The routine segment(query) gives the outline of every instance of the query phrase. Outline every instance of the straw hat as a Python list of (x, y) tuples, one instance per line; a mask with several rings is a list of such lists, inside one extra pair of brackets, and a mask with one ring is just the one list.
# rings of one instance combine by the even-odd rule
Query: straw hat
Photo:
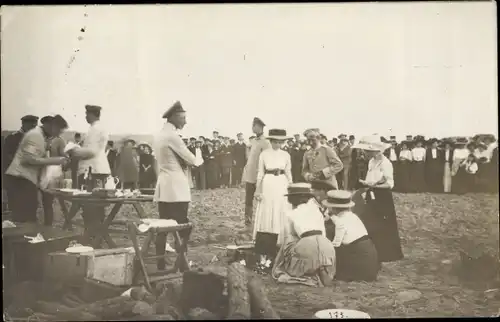
[(352, 193), (348, 191), (342, 190), (332, 190), (328, 192), (327, 193), (327, 199), (323, 200), (322, 203), (325, 207), (332, 208), (350, 208), (354, 206), (355, 204), (352, 200)]
[(295, 195), (310, 195), (312, 196), (311, 184), (307, 183), (293, 183), (288, 186), (288, 193), (284, 195), (286, 196)]
[(305, 130), (303, 134), (306, 138), (315, 137), (319, 137), (320, 135), (320, 130), (317, 128), (311, 128), (306, 130)]
[(270, 139), (283, 141), (289, 139), (291, 138), (287, 135), (287, 134), (286, 130), (282, 129), (270, 129), (268, 133), (267, 139)]
[(386, 143), (382, 142), (380, 136), (374, 135), (370, 135), (372, 136), (366, 136), (360, 139), (358, 143), (353, 145), (353, 148), (358, 149), (360, 149), (370, 151), (378, 151), (382, 152), (391, 147), (391, 144)]

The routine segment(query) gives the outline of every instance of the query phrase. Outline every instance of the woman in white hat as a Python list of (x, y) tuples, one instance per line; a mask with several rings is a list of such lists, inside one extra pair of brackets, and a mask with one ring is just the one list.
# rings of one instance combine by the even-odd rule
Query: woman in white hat
[(293, 209), (287, 213), (287, 218), (284, 242), (276, 258), (272, 273), (273, 277), (280, 282), (297, 282), (296, 278), (301, 278), (313, 285), (317, 284), (316, 276), (320, 281), (325, 287), (331, 285), (336, 272), (335, 266), (336, 262), (335, 249), (332, 243), (326, 237), (324, 218), (314, 198), (313, 192), (309, 183), (296, 183), (290, 185), (286, 196)]
[(349, 281), (371, 281), (376, 280), (380, 266), (376, 249), (364, 225), (358, 216), (350, 210), (355, 205), (351, 198), (353, 193), (343, 190), (332, 190), (327, 193), (327, 199), (323, 200), (322, 204), (329, 209), (328, 213), (335, 226), (335, 236), (332, 243), (336, 250), (336, 261), (337, 265), (335, 278), (338, 280)]
[(382, 154), (390, 145), (381, 141), (379, 136), (373, 135), (362, 138), (353, 148), (360, 149), (369, 157), (368, 168), (365, 180), (361, 179), (360, 183), (365, 187), (366, 191), (365, 199), (366, 203), (366, 213), (360, 215), (376, 248), (380, 262), (387, 262), (399, 260), (403, 258), (395, 209), (391, 190), (394, 186), (394, 178), (392, 162)]
[(291, 172), (291, 161), (290, 154), (281, 149), (283, 142), (289, 138), (285, 130), (279, 129), (270, 129), (267, 138), (271, 144), (271, 148), (266, 149), (260, 154), (258, 168), (255, 197), (258, 202), (256, 210), (253, 234), (253, 240), (256, 239), (257, 232), (262, 232), (278, 234), (277, 246), (281, 246), (283, 242), (283, 231), (286, 220), (286, 213), (290, 208), (285, 196), (289, 184), (293, 182)]

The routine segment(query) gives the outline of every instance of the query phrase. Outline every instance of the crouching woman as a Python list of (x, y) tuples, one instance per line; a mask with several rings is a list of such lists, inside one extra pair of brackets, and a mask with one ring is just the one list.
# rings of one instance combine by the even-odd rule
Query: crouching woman
[(332, 190), (327, 193), (327, 199), (323, 200), (323, 205), (329, 209), (329, 214), (335, 226), (335, 236), (332, 243), (336, 250), (336, 272), (335, 279), (346, 281), (371, 281), (376, 280), (380, 267), (376, 249), (372, 241), (369, 237), (366, 229), (359, 217), (350, 210), (354, 205), (351, 192), (340, 190)]
[(326, 238), (325, 229), (324, 218), (316, 202), (313, 197), (310, 184), (306, 183), (291, 184), (288, 188), (288, 202), (292, 205), (292, 209), (287, 214), (287, 221), (285, 225), (284, 243), (277, 256), (273, 268), (273, 278), (278, 279), (278, 282), (300, 283), (312, 285), (317, 285), (317, 276), (323, 285), (330, 286), (335, 275), (335, 249), (330, 241)]

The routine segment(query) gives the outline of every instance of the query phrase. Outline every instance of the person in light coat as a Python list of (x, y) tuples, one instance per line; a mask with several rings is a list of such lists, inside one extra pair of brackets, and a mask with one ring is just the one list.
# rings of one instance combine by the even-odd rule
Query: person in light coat
[(86, 105), (86, 120), (90, 125), (89, 129), (82, 144), (81, 148), (76, 148), (72, 153), (72, 157), (79, 159), (78, 168), (78, 174), (79, 188), (83, 182), (83, 178), (90, 166), (92, 169), (92, 176), (98, 180), (105, 180), (111, 173), (110, 165), (109, 164), (106, 153), (106, 147), (109, 137), (107, 132), (100, 122), (101, 108), (100, 106), (90, 105)]
[[(86, 175), (91, 167), (92, 172), (92, 183), (104, 187), (106, 178), (111, 174), (111, 170), (106, 153), (106, 146), (110, 136), (100, 122), (101, 110), (101, 106), (91, 105), (86, 105), (86, 120), (90, 125), (89, 129), (81, 146), (74, 149), (70, 154), (72, 158), (78, 160), (78, 183), (77, 187), (81, 187), (84, 182)], [(98, 222), (103, 223), (105, 216), (105, 205), (89, 205), (83, 206), (83, 218), (85, 223), (85, 227), (94, 227)], [(85, 242), (92, 243), (95, 248), (101, 246), (94, 244), (94, 240), (98, 239), (95, 232), (87, 228), (85, 236)]]
[[(157, 161), (157, 165), (156, 169), (158, 178), (155, 191), (154, 200), (158, 202), (159, 216), (162, 219), (173, 219), (179, 224), (188, 223), (188, 209), (191, 196), (188, 167), (191, 166), (199, 166), (203, 163), (203, 159), (197, 159), (195, 155), (190, 151), (179, 135), (178, 130), (180, 130), (186, 125), (186, 114), (180, 102), (176, 102), (170, 109), (165, 112), (163, 116), (167, 121), (162, 129), (155, 139), (154, 148), (156, 152)], [(164, 255), (166, 246), (166, 234), (158, 234), (156, 241), (156, 255)], [(184, 231), (180, 233), (184, 245), (183, 250), (176, 244), (176, 252), (186, 252), (190, 231)], [(157, 261), (157, 267), (160, 271), (165, 269), (165, 260), (162, 258)]]

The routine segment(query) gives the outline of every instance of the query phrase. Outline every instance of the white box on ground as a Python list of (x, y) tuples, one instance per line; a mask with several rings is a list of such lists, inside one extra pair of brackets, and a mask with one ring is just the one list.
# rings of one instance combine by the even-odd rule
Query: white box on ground
[(109, 283), (116, 286), (125, 286), (132, 285), (132, 280), (134, 272), (134, 266), (135, 252), (133, 248), (129, 247), (130, 248), (121, 248), (109, 249), (95, 250), (93, 256), (90, 257), (87, 270), (87, 278)]

